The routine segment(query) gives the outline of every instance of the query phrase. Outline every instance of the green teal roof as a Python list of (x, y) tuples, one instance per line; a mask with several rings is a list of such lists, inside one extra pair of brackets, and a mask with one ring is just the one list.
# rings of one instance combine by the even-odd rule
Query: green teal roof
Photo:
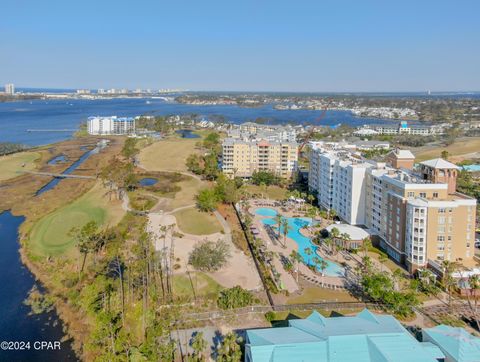
[(442, 351), (430, 343), (426, 344), (418, 342), (394, 317), (387, 315), (377, 315), (365, 310), (353, 317), (344, 317), (326, 318), (314, 311), (307, 319), (289, 320), (290, 327), (247, 330), (247, 338), (246, 353), (253, 362), (305, 362), (314, 361), (337, 362), (360, 362), (364, 361), (393, 362), (437, 362), (437, 358), (444, 358)]
[(433, 328), (423, 330), (424, 338), (431, 341), (440, 347), (443, 352), (448, 355), (457, 362), (480, 362), (480, 338), (474, 336), (469, 333), (463, 328), (457, 328), (445, 325), (440, 325)]

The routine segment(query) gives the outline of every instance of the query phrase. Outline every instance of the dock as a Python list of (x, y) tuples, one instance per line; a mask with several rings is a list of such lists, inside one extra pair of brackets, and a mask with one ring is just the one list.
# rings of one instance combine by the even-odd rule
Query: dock
[(26, 132), (74, 132), (78, 131), (78, 129), (27, 129)]

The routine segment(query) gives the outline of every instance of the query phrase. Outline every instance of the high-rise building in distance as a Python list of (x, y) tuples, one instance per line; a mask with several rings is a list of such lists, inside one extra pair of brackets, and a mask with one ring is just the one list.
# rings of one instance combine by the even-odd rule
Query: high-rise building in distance
[(95, 117), (89, 117), (88, 122), (88, 133), (92, 135), (131, 135), (135, 134), (135, 119), (130, 117), (116, 117), (118, 116), (104, 117), (97, 116)]
[(9, 83), (5, 85), (5, 93), (11, 95), (15, 94), (15, 87), (13, 83)]

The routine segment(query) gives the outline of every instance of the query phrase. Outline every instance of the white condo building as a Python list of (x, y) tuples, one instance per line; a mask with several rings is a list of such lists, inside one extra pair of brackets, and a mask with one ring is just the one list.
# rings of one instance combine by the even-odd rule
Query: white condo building
[(115, 116), (107, 117), (96, 116), (94, 117), (89, 117), (88, 122), (88, 133), (92, 135), (131, 135), (135, 134), (135, 119), (130, 117), (119, 117)]
[(324, 152), (320, 150), (313, 150), (310, 159), (309, 188), (317, 192), (319, 204), (328, 210), (333, 209), (337, 213), (340, 218), (353, 225), (361, 225), (365, 224), (365, 178), (366, 170), (373, 166), (354, 157), (348, 152), (338, 152), (332, 151), (328, 152)]
[(5, 93), (10, 95), (14, 95), (15, 93), (15, 88), (14, 84), (10, 83), (5, 85)]
[(474, 241), (476, 213), (476, 199), (456, 192), (456, 183), (459, 167), (442, 159), (436, 159), (414, 164), (414, 155), (405, 150), (393, 150), (386, 156), (386, 162), (377, 162), (363, 159), (349, 150), (328, 150), (323, 147), (312, 148), (310, 158), (309, 189), (317, 194), (319, 205), (329, 210), (334, 210), (341, 219), (349, 224), (365, 226), (371, 235), (376, 236), (380, 246), (391, 258), (406, 265), (410, 271), (428, 266), (437, 270), (444, 260), (461, 262), (465, 267), (474, 265)]

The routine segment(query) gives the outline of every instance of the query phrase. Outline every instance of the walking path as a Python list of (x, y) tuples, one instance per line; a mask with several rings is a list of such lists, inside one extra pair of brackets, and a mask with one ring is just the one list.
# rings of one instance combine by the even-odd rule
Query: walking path
[[(169, 252), (173, 245), (176, 262), (179, 266), (173, 273), (180, 274), (187, 272), (187, 267), (189, 255), (197, 243), (207, 240), (215, 242), (219, 240), (223, 240), (229, 245), (231, 254), (227, 265), (220, 270), (216, 272), (207, 273), (222, 286), (230, 288), (239, 285), (243, 288), (250, 290), (259, 290), (262, 286), (261, 281), (257, 273), (252, 260), (241, 251), (234, 246), (228, 227), (224, 234), (220, 233), (216, 233), (208, 235), (195, 235), (183, 233), (176, 224), (175, 216), (169, 213), (163, 214), (148, 214), (149, 221), (146, 229), (153, 234), (154, 244), (157, 251)], [(182, 234), (182, 237), (175, 237), (176, 233)]]
[(196, 206), (195, 204), (192, 204), (188, 205), (176, 208), (176, 209), (166, 212), (166, 214), (173, 214), (179, 211), (186, 209), (192, 208)]
[[(213, 212), (222, 226), (223, 233), (216, 233), (208, 235), (197, 235), (187, 234), (178, 228), (174, 214), (179, 211), (195, 207), (195, 203), (179, 207), (167, 212), (161, 209), (161, 198), (158, 203), (154, 208), (155, 212), (148, 212), (148, 218), (149, 220), (147, 230), (153, 234), (156, 251), (164, 250), (168, 252), (173, 244), (175, 257), (181, 260), (176, 262), (180, 267), (173, 272), (177, 274), (185, 273), (188, 262), (189, 255), (197, 243), (207, 239), (211, 241), (223, 240), (230, 246), (231, 256), (227, 265), (219, 271), (211, 273), (207, 273), (220, 284), (225, 287), (232, 287), (239, 285), (243, 288), (250, 290), (258, 290), (262, 288), (262, 284), (259, 276), (255, 268), (253, 260), (247, 256), (233, 244), (231, 227), (218, 211)], [(204, 181), (199, 176), (189, 172), (170, 170), (157, 170), (157, 172), (176, 173), (193, 178), (203, 183)], [(147, 171), (140, 162), (137, 162), (137, 166)], [(175, 233), (182, 234), (182, 238), (174, 237)]]
[(223, 217), (216, 209), (214, 212), (214, 213), (218, 221), (219, 221), (223, 228), (227, 242), (233, 245), (232, 241), (232, 237), (230, 225), (228, 223)]

